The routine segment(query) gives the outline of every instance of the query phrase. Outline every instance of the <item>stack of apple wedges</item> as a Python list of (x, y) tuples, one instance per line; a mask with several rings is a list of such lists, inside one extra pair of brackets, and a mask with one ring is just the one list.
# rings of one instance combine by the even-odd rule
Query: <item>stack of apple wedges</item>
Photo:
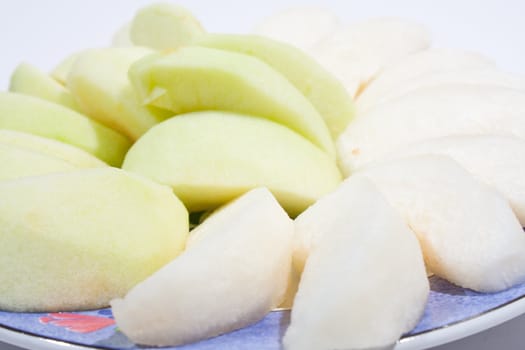
[(525, 79), (499, 71), (489, 59), (473, 53), (431, 47), (429, 32), (419, 24), (396, 19), (374, 19), (347, 26), (329, 11), (300, 8), (279, 13), (257, 26), (257, 35), (208, 33), (188, 10), (172, 4), (152, 4), (141, 10), (113, 36), (113, 47), (88, 49), (70, 55), (49, 74), (23, 62), (12, 73), (9, 92), (0, 92), (0, 273), (0, 309), (14, 312), (83, 310), (111, 306), (118, 328), (134, 343), (149, 346), (173, 346), (195, 342), (251, 325), (279, 306), (292, 307), (290, 324), (281, 341), (284, 349), (355, 349), (390, 348), (419, 322), (429, 294), (428, 272), (464, 288), (486, 293), (502, 291), (525, 280)]

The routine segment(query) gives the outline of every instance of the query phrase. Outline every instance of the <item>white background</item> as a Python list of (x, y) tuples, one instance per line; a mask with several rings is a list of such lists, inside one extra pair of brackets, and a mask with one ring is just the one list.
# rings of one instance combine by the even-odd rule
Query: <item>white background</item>
[[(259, 1), (224, 0), (220, 1), (190, 0), (180, 0), (176, 2), (191, 9), (209, 31), (232, 32), (249, 32), (258, 21), (278, 10), (301, 4), (315, 4), (333, 9), (347, 22), (373, 17), (386, 16), (399, 16), (417, 21), (426, 25), (434, 36), (434, 46), (462, 48), (483, 53), (494, 59), (502, 69), (525, 75), (525, 0), (418, 0), (284, 1), (271, 0)], [(67, 0), (0, 0), (0, 90), (6, 89), (11, 71), (21, 61), (32, 63), (48, 71), (65, 56), (80, 49), (91, 47), (107, 46), (113, 34), (122, 24), (130, 19), (137, 8), (152, 1), (143, 0), (81, 1)], [(439, 349), (444, 350), (485, 350), (499, 348), (509, 350), (525, 349), (525, 317), (521, 317), (509, 324)], [(0, 344), (0, 350), (10, 350), (14, 348)]]

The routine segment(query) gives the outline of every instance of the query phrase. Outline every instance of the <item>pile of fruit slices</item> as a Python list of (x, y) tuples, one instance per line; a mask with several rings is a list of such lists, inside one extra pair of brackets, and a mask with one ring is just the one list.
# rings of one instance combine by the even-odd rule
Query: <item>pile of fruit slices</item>
[[(371, 20), (346, 27), (330, 12), (308, 8), (284, 11), (258, 26), (258, 35), (208, 34), (190, 12), (173, 4), (145, 6), (114, 38), (114, 47), (87, 50), (73, 54), (49, 74), (23, 63), (13, 73), (9, 92), (0, 93), (0, 268), (7, 273), (0, 274), (0, 309), (15, 311), (68, 311), (111, 306), (119, 328), (135, 343), (147, 345), (179, 345), (215, 336), (254, 323), (288, 298), (293, 302), (291, 324), (282, 341), (286, 349), (371, 348), (389, 346), (419, 321), (429, 292), (428, 271), (460, 286), (482, 292), (501, 291), (525, 280), (525, 181), (525, 140), (525, 80), (497, 70), (489, 60), (473, 53), (431, 48), (428, 32), (420, 25), (395, 19)], [(199, 218), (190, 233), (189, 213)]]

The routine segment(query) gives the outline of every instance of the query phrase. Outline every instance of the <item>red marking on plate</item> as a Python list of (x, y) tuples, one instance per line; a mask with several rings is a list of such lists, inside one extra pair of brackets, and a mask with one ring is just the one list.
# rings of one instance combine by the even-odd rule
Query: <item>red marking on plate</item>
[(90, 333), (107, 327), (115, 324), (115, 319), (105, 317), (70, 313), (51, 313), (46, 316), (40, 317), (39, 321), (44, 324), (49, 324), (67, 329), (67, 330), (78, 333)]

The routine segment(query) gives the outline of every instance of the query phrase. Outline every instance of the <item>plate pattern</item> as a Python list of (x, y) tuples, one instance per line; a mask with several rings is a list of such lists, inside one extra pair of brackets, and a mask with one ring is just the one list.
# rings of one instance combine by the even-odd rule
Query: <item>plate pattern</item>
[[(74, 344), (95, 348), (117, 350), (134, 350), (157, 349), (136, 346), (122, 333), (118, 329), (109, 308), (91, 311), (60, 313), (22, 313), (0, 312), (0, 326), (7, 329), (48, 339), (52, 339)], [(472, 319), (525, 297), (525, 283), (521, 284), (502, 292), (490, 294), (476, 292), (457, 287), (433, 275), (430, 279), (431, 290), (424, 314), (418, 325), (402, 338), (413, 338), (419, 335)], [(269, 314), (261, 321), (251, 326), (217, 337), (185, 346), (165, 348), (183, 350), (224, 350), (247, 349), (276, 350), (280, 349), (280, 341), (290, 321), (290, 311), (276, 311)]]

